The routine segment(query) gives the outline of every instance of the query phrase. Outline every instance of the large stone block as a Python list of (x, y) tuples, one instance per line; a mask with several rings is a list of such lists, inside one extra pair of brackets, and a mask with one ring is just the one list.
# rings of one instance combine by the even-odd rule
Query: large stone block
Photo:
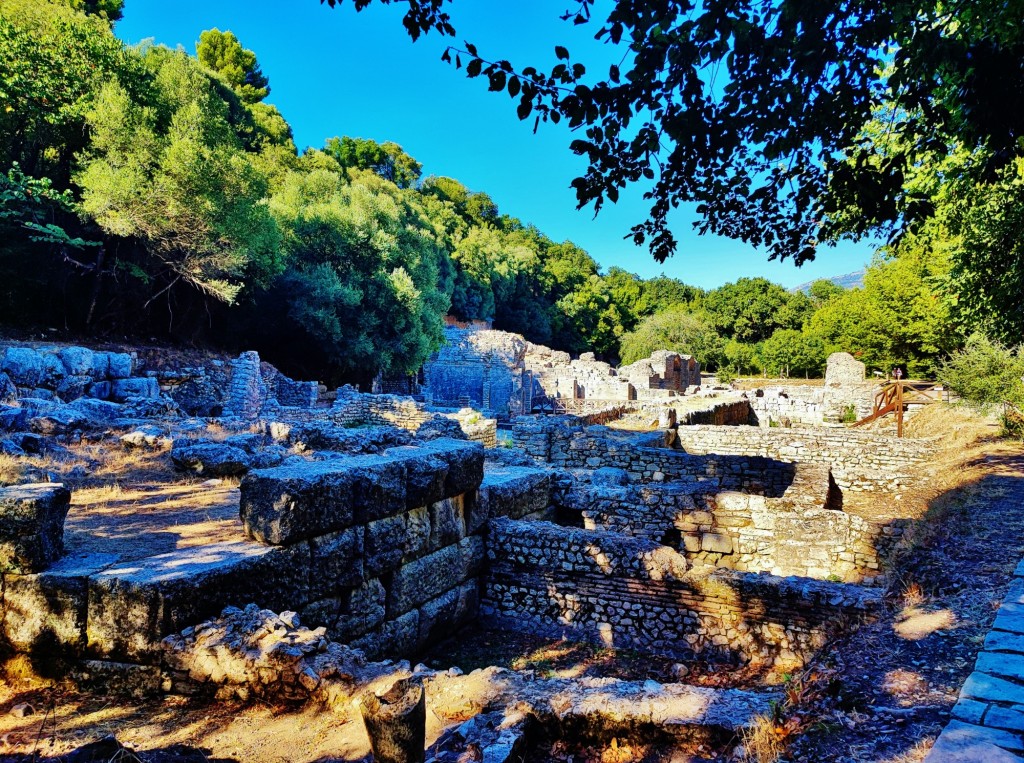
[[(94, 353), (86, 348), (74, 346), (61, 349), (58, 355), (63, 364), (66, 375), (73, 376), (82, 376), (102, 378), (105, 374), (94, 375)], [(105, 366), (105, 357), (102, 362)]]
[(176, 445), (171, 452), (171, 460), (178, 469), (191, 472), (207, 477), (237, 476), (246, 473), (250, 467), (253, 458), (242, 449), (221, 443), (209, 442), (202, 442), (194, 444)]
[(152, 377), (136, 377), (115, 380), (112, 385), (112, 399), (119, 403), (133, 397), (150, 398), (159, 397), (160, 391), (157, 379)]
[(483, 479), (484, 447), (479, 443), (444, 438), (440, 438), (423, 445), (423, 449), (436, 455), (448, 464), (448, 471), (445, 480), (444, 497), (448, 497), (474, 491), (479, 487)]
[(360, 585), (365, 578), (363, 528), (358, 527), (315, 538), (310, 541), (312, 564), (310, 575), (310, 583), (311, 595), (315, 597), (329, 595), (342, 588), (348, 588)]
[(88, 598), (88, 577), (116, 563), (117, 557), (110, 554), (90, 554), (79, 556), (63, 557), (45, 572), (31, 575), (5, 575), (3, 604), (0, 634), (14, 649), (31, 654), (76, 655), (84, 649)]
[(127, 353), (122, 353), (110, 352), (106, 353), (107, 363), (107, 374), (110, 379), (125, 379), (131, 377), (133, 369), (133, 364), (131, 355)]
[(464, 582), (466, 578), (464, 557), (458, 546), (449, 546), (405, 565), (395, 572), (388, 593), (387, 609), (389, 617), (394, 618), (416, 609), (417, 607)]
[(44, 379), (45, 369), (42, 355), (31, 348), (17, 347), (7, 348), (0, 363), (0, 370), (6, 372), (16, 385), (26, 387), (35, 387)]
[(235, 541), (182, 549), (141, 560), (115, 565), (89, 578), (89, 599), (87, 623), (87, 649), (91, 656), (145, 662), (156, 660), (160, 651), (159, 643), (162, 638), (218, 613), (227, 605), (244, 606), (250, 602), (275, 611), (300, 608), (310, 600), (310, 548), (307, 543), (285, 548), (272, 548), (245, 541)]
[(61, 484), (42, 483), (16, 486), (0, 489), (0, 573), (30, 574), (43, 571), (60, 557), (63, 550), (64, 523), (70, 506), (70, 491)]

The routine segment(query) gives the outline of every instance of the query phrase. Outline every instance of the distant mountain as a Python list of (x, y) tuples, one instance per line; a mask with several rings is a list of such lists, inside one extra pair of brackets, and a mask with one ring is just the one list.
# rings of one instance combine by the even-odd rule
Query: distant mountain
[[(861, 269), (850, 273), (829, 278), (828, 280), (846, 289), (858, 287), (862, 287), (864, 282), (865, 269)], [(797, 286), (789, 290), (792, 293), (802, 292), (807, 294), (813, 282), (808, 282)], [(814, 279), (818, 281), (823, 279)]]

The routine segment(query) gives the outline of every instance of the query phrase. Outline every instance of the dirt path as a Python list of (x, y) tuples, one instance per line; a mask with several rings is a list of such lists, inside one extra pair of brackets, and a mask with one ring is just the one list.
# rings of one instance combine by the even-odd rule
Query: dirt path
[(809, 700), (801, 706), (810, 728), (792, 742), (782, 760), (821, 763), (828, 761), (876, 761), (888, 763), (909, 763), (922, 760), (948, 719), (960, 689), (971, 669), (1024, 550), (1024, 450), (1017, 444), (989, 442), (955, 468), (971, 476), (968, 484), (936, 495), (928, 502), (927, 533), (895, 560), (895, 577), (886, 614), (880, 621), (833, 645), (829, 656), (816, 667), (820, 677), (818, 691), (795, 685), (793, 690), (806, 692)]

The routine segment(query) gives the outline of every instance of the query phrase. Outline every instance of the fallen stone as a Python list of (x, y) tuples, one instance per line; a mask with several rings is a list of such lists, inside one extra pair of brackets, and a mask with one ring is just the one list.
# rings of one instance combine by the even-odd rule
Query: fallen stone
[(10, 713), (13, 717), (22, 718), (33, 715), (35, 711), (31, 704), (25, 703), (20, 703), (13, 706)]
[(117, 402), (125, 402), (131, 398), (140, 398), (149, 399), (159, 397), (160, 393), (159, 385), (156, 379), (152, 377), (135, 377), (115, 380), (112, 385), (112, 399)]
[(171, 452), (171, 460), (178, 469), (206, 476), (237, 476), (247, 473), (251, 466), (251, 457), (240, 449), (224, 444), (209, 442), (190, 445), (175, 445)]
[(162, 428), (152, 425), (142, 425), (133, 431), (121, 436), (120, 441), (125, 449), (138, 449), (163, 450), (172, 447), (173, 441)]

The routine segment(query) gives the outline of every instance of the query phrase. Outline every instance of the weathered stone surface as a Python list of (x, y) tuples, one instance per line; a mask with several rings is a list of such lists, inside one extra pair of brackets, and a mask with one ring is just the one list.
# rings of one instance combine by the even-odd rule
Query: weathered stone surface
[(7, 373), (0, 371), (0, 404), (6, 404), (15, 402), (18, 396), (18, 391), (16, 386)]
[(346, 529), (353, 525), (354, 487), (356, 477), (355, 472), (340, 460), (325, 462), (310, 462), (250, 472), (244, 479), (241, 486), (240, 513), (247, 535), (262, 542), (278, 545)]
[(946, 727), (925, 759), (925, 763), (1019, 763), (1020, 758), (1006, 750), (1019, 751), (1023, 749), (1020, 736), (1009, 732), (974, 725), (953, 719)]
[(86, 395), (89, 388), (93, 386), (93, 378), (88, 375), (80, 375), (76, 376), (66, 376), (59, 382), (55, 390), (57, 397), (66, 402), (70, 402)]
[(0, 573), (30, 574), (42, 571), (59, 558), (63, 550), (64, 522), (70, 506), (70, 491), (61, 484), (44, 483), (14, 486), (0, 489)]
[(137, 561), (114, 565), (89, 578), (87, 648), (90, 656), (146, 662), (152, 660), (163, 637), (213, 614), (229, 604), (245, 601), (280, 610), (309, 600), (310, 548), (305, 544), (284, 548), (269, 547), (245, 541), (216, 543), (198, 548), (185, 548)]
[(128, 433), (123, 435), (119, 438), (125, 449), (139, 449), (162, 450), (172, 447), (173, 441), (164, 429), (155, 425), (145, 424)]
[(41, 354), (30, 348), (18, 347), (10, 347), (5, 350), (3, 358), (0, 362), (0, 370), (4, 371), (17, 386), (35, 387), (44, 379), (44, 363)]
[(79, 654), (84, 647), (88, 597), (87, 578), (116, 563), (117, 558), (110, 554), (89, 554), (61, 558), (43, 573), (27, 575), (5, 575), (3, 606), (0, 621), (0, 632), (9, 644), (17, 650), (38, 655)]
[(363, 527), (350, 529), (317, 537), (310, 541), (312, 560), (310, 587), (310, 595), (315, 598), (330, 595), (342, 588), (359, 586), (365, 578), (364, 559)]
[(95, 378), (102, 378), (106, 375), (107, 363), (105, 355), (100, 364), (102, 373), (96, 374), (94, 368), (94, 353), (87, 348), (72, 346), (62, 348), (58, 354), (67, 375), (72, 376), (83, 376)]
[(464, 581), (466, 577), (463, 556), (458, 546), (448, 546), (400, 568), (395, 574), (388, 592), (387, 612), (389, 617), (394, 618), (411, 611)]
[(1003, 702), (1024, 705), (1024, 685), (975, 671), (968, 678), (962, 687), (960, 697), (988, 701)]
[(107, 374), (109, 378), (114, 380), (127, 378), (131, 377), (133, 369), (133, 362), (132, 357), (129, 353), (106, 352), (107, 366)]
[(160, 387), (155, 377), (135, 377), (115, 380), (112, 385), (112, 399), (117, 402), (124, 402), (131, 398), (157, 398), (160, 394)]
[(250, 469), (251, 461), (250, 456), (240, 449), (219, 443), (209, 442), (200, 442), (196, 444), (176, 445), (171, 452), (171, 460), (178, 469), (210, 477), (233, 476), (244, 474)]
[(466, 513), (467, 533), (476, 532), (489, 518), (502, 517), (517, 519), (543, 510), (550, 505), (553, 479), (549, 470), (526, 467), (490, 467), (486, 473), (476, 501)]
[(442, 459), (449, 467), (445, 478), (444, 497), (459, 495), (476, 490), (481, 484), (484, 474), (484, 447), (478, 443), (440, 438), (423, 445), (423, 449)]

